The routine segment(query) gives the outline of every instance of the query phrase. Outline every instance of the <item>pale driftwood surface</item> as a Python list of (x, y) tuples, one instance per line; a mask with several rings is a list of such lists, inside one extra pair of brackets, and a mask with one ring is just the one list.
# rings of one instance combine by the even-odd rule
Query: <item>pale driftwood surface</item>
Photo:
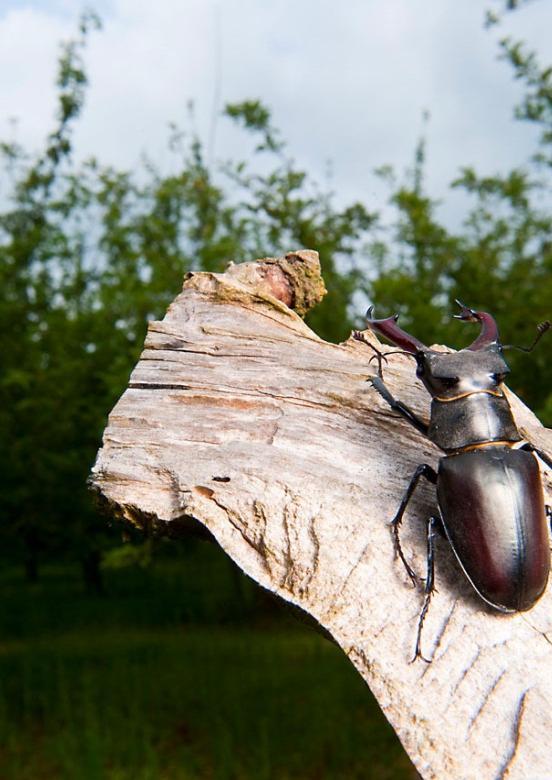
[[(394, 554), (388, 525), (413, 470), (421, 461), (436, 465), (438, 450), (389, 409), (364, 380), (374, 369), (368, 365), (370, 349), (352, 339), (338, 346), (320, 340), (282, 300), (304, 311), (321, 296), (316, 254), (305, 250), (275, 261), (233, 267), (225, 274), (199, 273), (191, 276), (161, 322), (151, 322), (142, 357), (133, 372), (127, 390), (112, 411), (92, 478), (94, 486), (116, 513), (140, 524), (154, 523), (177, 532), (183, 519), (192, 518), (204, 525), (239, 566), (258, 583), (309, 613), (331, 634), (367, 682), (423, 778), (480, 780), (552, 778), (552, 595), (549, 590), (530, 612), (507, 617), (486, 608), (470, 589), (444, 540), (437, 541), (436, 592), (424, 627), (423, 650), (434, 662), (410, 664), (422, 595), (414, 590)], [(429, 397), (415, 378), (412, 359), (396, 354), (385, 369), (385, 380), (399, 397), (427, 418)], [(424, 519), (434, 508), (434, 492), (424, 486), (406, 519), (403, 543), (418, 573), (425, 573)], [(533, 443), (552, 452), (552, 434), (513, 396), (515, 416)], [(544, 474), (548, 503), (552, 503), (550, 473)]]

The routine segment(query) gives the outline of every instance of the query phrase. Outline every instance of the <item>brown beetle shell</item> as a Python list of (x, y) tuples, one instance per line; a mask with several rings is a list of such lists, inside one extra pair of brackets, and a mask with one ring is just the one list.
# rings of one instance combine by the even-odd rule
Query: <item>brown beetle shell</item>
[(517, 449), (493, 446), (464, 452), (441, 459), (438, 472), (437, 495), (444, 529), (456, 556), (467, 577), (480, 596), (496, 609), (507, 612), (529, 610), (543, 593), (547, 583), (550, 566), (549, 538), (542, 486), (537, 461), (531, 453)]

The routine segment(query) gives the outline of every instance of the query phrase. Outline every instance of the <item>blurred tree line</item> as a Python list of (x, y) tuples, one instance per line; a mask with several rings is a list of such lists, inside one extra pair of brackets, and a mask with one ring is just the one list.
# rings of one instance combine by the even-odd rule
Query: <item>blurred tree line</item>
[[(505, 343), (530, 344), (537, 323), (549, 316), (552, 297), (552, 204), (548, 195), (552, 167), (552, 67), (544, 67), (522, 43), (508, 38), (500, 42), (502, 55), (524, 87), (524, 96), (516, 111), (517, 119), (537, 125), (541, 131), (535, 154), (525, 167), (490, 176), (465, 167), (451, 186), (465, 191), (470, 203), (460, 231), (451, 231), (438, 218), (438, 205), (424, 189), (425, 141), (419, 142), (412, 171), (400, 179), (389, 166), (378, 170), (390, 186), (386, 220), (360, 202), (338, 209), (332, 195), (296, 166), (272, 121), (269, 110), (256, 100), (226, 106), (224, 120), (239, 124), (255, 146), (249, 159), (208, 166), (202, 139), (173, 130), (169, 141), (175, 162), (171, 174), (164, 174), (146, 160), (139, 171), (116, 170), (93, 159), (77, 164), (72, 155), (72, 132), (83, 107), (87, 80), (82, 54), (89, 34), (100, 23), (93, 13), (82, 17), (78, 36), (63, 46), (58, 68), (57, 121), (39, 154), (32, 154), (14, 142), (0, 144), (4, 196), (0, 208), (0, 480), (1, 484), (0, 533), (4, 554), (23, 563), (30, 580), (38, 578), (40, 561), (56, 556), (80, 560), (86, 584), (99, 589), (101, 553), (113, 543), (104, 518), (99, 517), (86, 490), (86, 478), (96, 453), (109, 410), (124, 389), (143, 342), (147, 320), (161, 317), (189, 270), (223, 270), (229, 260), (242, 261), (304, 247), (318, 249), (329, 294), (309, 318), (309, 324), (325, 339), (339, 341), (359, 322), (358, 301), (375, 301), (382, 316), (399, 310), (402, 325), (427, 343), (466, 344), (466, 333), (449, 325), (453, 298), (495, 313)], [(512, 385), (549, 425), (552, 421), (552, 368), (545, 345), (530, 358), (511, 352)], [(488, 14), (488, 25), (500, 24), (499, 14)]]

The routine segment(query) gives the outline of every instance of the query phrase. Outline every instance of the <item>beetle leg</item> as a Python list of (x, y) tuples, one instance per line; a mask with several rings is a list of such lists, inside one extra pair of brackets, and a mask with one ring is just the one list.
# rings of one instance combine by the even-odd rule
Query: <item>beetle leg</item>
[(428, 425), (403, 403), (395, 399), (380, 377), (372, 377), (369, 380), (374, 388), (389, 405), (393, 409), (397, 411), (420, 432), (427, 437), (428, 431)]
[(424, 601), (418, 622), (417, 635), (414, 657), (412, 659), (411, 663), (420, 658), (430, 664), (430, 659), (425, 658), (421, 650), (421, 638), (423, 625), (435, 587), (434, 580), (435, 531), (435, 530), (441, 523), (440, 518), (432, 516), (427, 522), (427, 572), (424, 591)]
[(382, 364), (384, 361), (387, 365), (387, 359), (384, 353), (377, 349), (365, 336), (361, 331), (356, 330), (352, 332), (353, 337), (355, 340), (363, 342), (373, 350), (375, 354), (370, 358), (369, 362), (372, 362), (372, 360), (376, 359), (378, 363), (378, 377), (383, 380)]
[(427, 464), (420, 464), (414, 473), (405, 492), (400, 505), (396, 514), (391, 522), (395, 549), (414, 585), (417, 585), (417, 576), (405, 558), (400, 541), (399, 532), (399, 528), (405, 511), (409, 501), (418, 483), (419, 479), (423, 476), (429, 481), (435, 484), (437, 480), (437, 474), (433, 468)]
[(538, 456), (548, 467), (552, 469), (552, 458), (548, 454), (532, 445), (531, 443), (525, 443), (520, 449), (527, 451), (532, 452)]
[(528, 347), (523, 347), (515, 345), (503, 345), (502, 349), (512, 348), (528, 353), (532, 351), (535, 347), (541, 338), (546, 332), (552, 328), (552, 323), (549, 321), (545, 321), (538, 324), (537, 327), (537, 334), (532, 344)]

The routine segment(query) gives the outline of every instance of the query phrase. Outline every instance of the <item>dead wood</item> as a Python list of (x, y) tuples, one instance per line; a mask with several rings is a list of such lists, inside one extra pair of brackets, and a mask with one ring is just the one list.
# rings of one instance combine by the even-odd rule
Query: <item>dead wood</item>
[[(111, 413), (91, 483), (115, 513), (141, 526), (153, 524), (175, 534), (191, 519), (205, 527), (233, 559), (253, 580), (309, 613), (331, 634), (369, 685), (423, 778), (482, 780), (552, 778), (552, 595), (549, 591), (529, 613), (504, 616), (486, 608), (467, 583), (444, 540), (437, 541), (437, 587), (424, 628), (423, 646), (432, 663), (410, 663), (422, 594), (413, 589), (403, 567), (395, 560), (389, 526), (410, 475), (421, 461), (435, 466), (440, 453), (387, 406), (365, 381), (374, 369), (367, 346), (351, 339), (340, 345), (323, 342), (300, 318), (324, 293), (316, 252), (300, 251), (281, 258), (233, 266), (225, 274), (191, 273), (162, 321), (150, 323), (144, 349), (127, 389)], [(423, 487), (407, 516), (402, 540), (415, 569), (425, 575), (425, 519), (434, 508), (434, 493)], [(425, 418), (428, 414), (428, 396), (414, 376), (413, 360), (396, 354), (385, 368), (385, 378), (394, 393)], [(516, 397), (511, 397), (517, 421), (535, 445), (552, 452), (552, 435)], [(552, 503), (550, 473), (543, 476)]]

